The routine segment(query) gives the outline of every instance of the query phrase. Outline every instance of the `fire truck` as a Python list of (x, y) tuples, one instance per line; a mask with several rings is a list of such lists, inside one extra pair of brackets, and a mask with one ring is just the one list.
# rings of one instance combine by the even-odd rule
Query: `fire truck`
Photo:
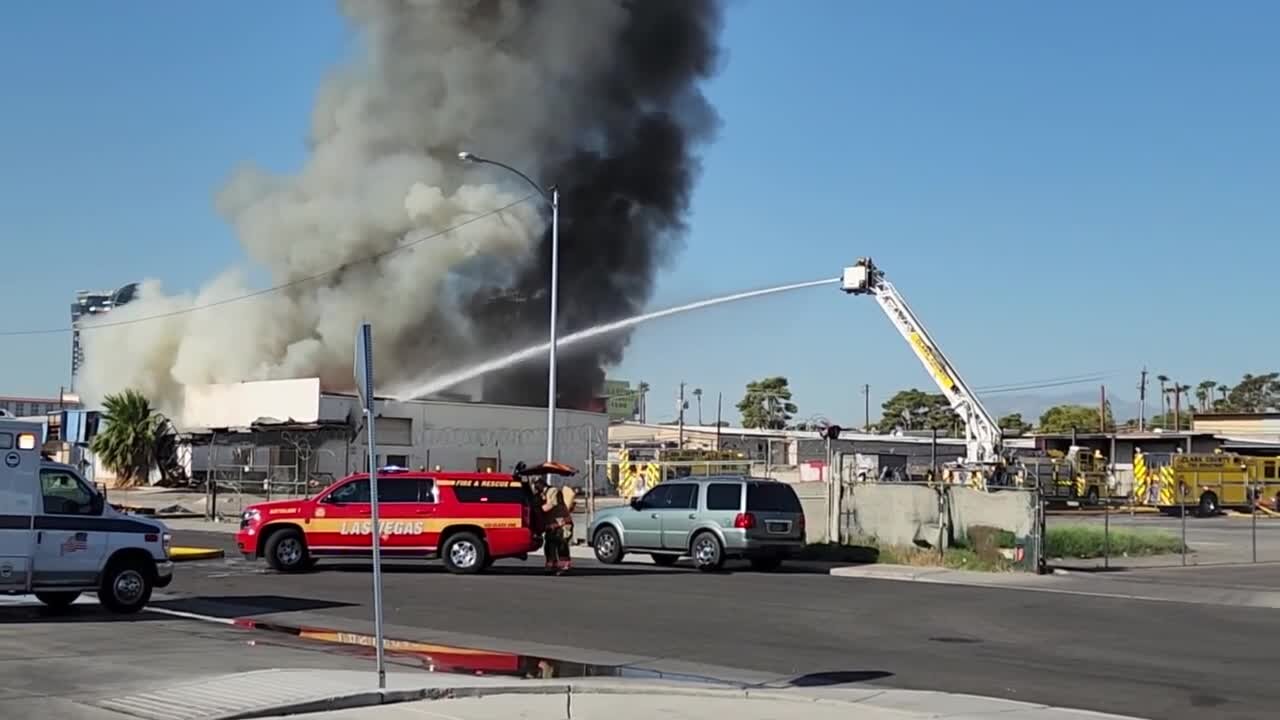
[(1280, 511), (1280, 457), (1256, 457), (1222, 452), (1194, 454), (1172, 453), (1144, 453), (1137, 451), (1134, 462), (1135, 486), (1134, 496), (1137, 503), (1157, 507), (1164, 513), (1177, 514), (1192, 506), (1200, 517), (1214, 516), (1224, 509), (1249, 511), (1256, 506)]
[(1087, 448), (1072, 446), (1065, 454), (1053, 449), (1044, 457), (1022, 457), (1019, 470), (1020, 484), (1039, 488), (1045, 500), (1059, 504), (1078, 504), (1093, 506), (1113, 497), (1115, 484), (1107, 459), (1100, 451), (1090, 452)]
[(611, 454), (608, 475), (622, 497), (637, 497), (660, 482), (684, 477), (718, 475), (749, 475), (751, 463), (741, 452), (698, 449), (682, 449), (670, 448), (658, 443), (628, 443)]

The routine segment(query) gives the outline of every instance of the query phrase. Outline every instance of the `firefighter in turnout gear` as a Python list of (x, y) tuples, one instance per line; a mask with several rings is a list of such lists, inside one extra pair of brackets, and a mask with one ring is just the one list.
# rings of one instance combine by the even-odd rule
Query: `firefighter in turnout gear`
[(573, 527), (572, 514), (575, 494), (572, 488), (566, 486), (561, 488), (547, 485), (542, 496), (542, 506), (544, 525), (545, 570), (560, 575), (571, 569), (570, 545), (573, 535)]

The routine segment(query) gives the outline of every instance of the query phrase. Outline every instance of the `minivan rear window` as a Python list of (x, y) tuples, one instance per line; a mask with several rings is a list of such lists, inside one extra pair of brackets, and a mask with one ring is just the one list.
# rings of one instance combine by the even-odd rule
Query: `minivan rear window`
[(748, 483), (747, 496), (747, 511), (766, 512), (800, 513), (802, 509), (800, 502), (794, 491), (789, 485), (775, 482), (764, 483), (758, 482)]

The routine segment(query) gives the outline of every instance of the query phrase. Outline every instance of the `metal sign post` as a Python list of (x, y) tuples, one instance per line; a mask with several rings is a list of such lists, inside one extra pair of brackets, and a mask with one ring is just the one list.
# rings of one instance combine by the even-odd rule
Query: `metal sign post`
[(375, 437), (375, 418), (371, 324), (362, 322), (356, 337), (354, 370), (357, 388), (363, 408), (367, 431), (369, 485), (370, 491), (371, 527), (373, 563), (373, 591), (376, 661), (379, 690), (386, 688), (384, 656), (383, 607), (382, 601), (381, 552), (377, 472), (377, 459)]

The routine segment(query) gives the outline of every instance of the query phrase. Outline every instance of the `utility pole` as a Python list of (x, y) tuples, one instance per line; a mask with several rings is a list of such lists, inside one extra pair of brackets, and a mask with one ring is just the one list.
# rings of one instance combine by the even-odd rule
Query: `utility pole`
[(682, 450), (684, 441), (684, 412), (686, 405), (684, 397), (685, 382), (679, 382), (678, 409), (678, 448)]
[(1107, 407), (1106, 390), (1105, 385), (1100, 385), (1100, 405), (1099, 407), (1100, 433), (1107, 433), (1106, 422), (1106, 405)]
[(716, 452), (720, 451), (721, 447), (721, 439), (722, 421), (721, 417), (722, 403), (722, 392), (718, 392), (717, 399), (716, 432)]
[(1145, 365), (1141, 371), (1140, 382), (1138, 386), (1140, 401), (1139, 430), (1141, 432), (1145, 431), (1146, 392), (1148, 371)]
[(869, 384), (864, 384), (862, 388), (862, 393), (864, 396), (864, 432), (869, 432), (870, 428), (869, 415)]

